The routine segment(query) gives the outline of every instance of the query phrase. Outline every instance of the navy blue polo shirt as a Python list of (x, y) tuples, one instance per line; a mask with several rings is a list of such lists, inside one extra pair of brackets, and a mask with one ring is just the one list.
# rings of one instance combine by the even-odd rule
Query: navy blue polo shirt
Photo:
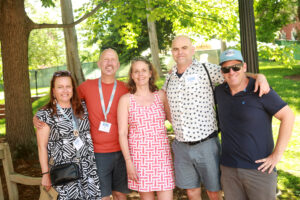
[(216, 96), (218, 107), (220, 125), (222, 140), (222, 151), (220, 163), (225, 166), (236, 168), (255, 169), (262, 163), (255, 164), (255, 161), (266, 157), (272, 153), (274, 146), (272, 131), (272, 116), (278, 112), (282, 108), (287, 105), (272, 88), (269, 93), (259, 98), (258, 93), (253, 93), (255, 80), (249, 77), (249, 82), (245, 90), (238, 93), (233, 96), (231, 95), (229, 87), (227, 83), (222, 84), (216, 87)]

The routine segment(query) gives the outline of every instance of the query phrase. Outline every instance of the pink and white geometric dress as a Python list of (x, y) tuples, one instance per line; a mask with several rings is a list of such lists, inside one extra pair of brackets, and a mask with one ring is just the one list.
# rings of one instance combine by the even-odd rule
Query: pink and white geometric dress
[(159, 191), (171, 190), (175, 188), (174, 177), (174, 172), (170, 147), (165, 126), (165, 119), (166, 115), (164, 111), (164, 107), (157, 92), (154, 92), (154, 102), (149, 106), (141, 106), (136, 102), (133, 94), (130, 94), (129, 121), (129, 140), (128, 138), (130, 154), (138, 175), (139, 180), (138, 183), (128, 179), (128, 187), (133, 190), (142, 192)]

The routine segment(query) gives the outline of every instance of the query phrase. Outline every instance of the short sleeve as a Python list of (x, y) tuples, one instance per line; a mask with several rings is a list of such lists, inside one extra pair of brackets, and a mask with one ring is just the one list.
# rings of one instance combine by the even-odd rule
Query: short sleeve
[(214, 86), (221, 84), (224, 82), (224, 78), (221, 72), (220, 66), (218, 65), (213, 64), (209, 63), (206, 63), (205, 65), (210, 75), (212, 82)]
[(77, 87), (77, 92), (80, 99), (85, 99), (84, 90), (84, 86), (85, 82), (84, 82)]
[(274, 115), (280, 110), (287, 105), (287, 103), (281, 99), (281, 98), (272, 88), (269, 93), (264, 95), (260, 98), (263, 105), (267, 112), (271, 114), (272, 115)]
[(50, 111), (47, 109), (41, 109), (37, 111), (36, 116), (40, 121), (44, 122), (49, 125), (50, 125), (52, 124), (50, 119), (51, 115), (50, 117)]

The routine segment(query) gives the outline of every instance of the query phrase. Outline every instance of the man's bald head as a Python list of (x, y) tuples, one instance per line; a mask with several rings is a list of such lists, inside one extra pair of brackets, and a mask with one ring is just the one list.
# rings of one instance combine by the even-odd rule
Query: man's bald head
[(178, 35), (180, 36), (176, 36), (173, 40), (172, 42), (172, 46), (173, 48), (173, 44), (179, 41), (183, 41), (187, 44), (191, 46), (192, 46), (192, 42), (190, 38), (188, 36), (184, 35)]
[(120, 65), (117, 52), (114, 50), (110, 48), (106, 49), (101, 53), (98, 63), (97, 61), (98, 66), (101, 70), (101, 74), (102, 78), (105, 77), (115, 77), (115, 75), (120, 66)]
[(192, 64), (193, 56), (195, 52), (195, 49), (190, 38), (189, 37), (184, 35), (179, 35), (181, 36), (176, 36), (172, 42), (172, 52), (173, 58), (177, 65), (177, 67), (179, 71), (184, 70), (189, 66)]
[(104, 58), (106, 54), (114, 54), (116, 56), (117, 60), (119, 60), (117, 52), (113, 49), (112, 48), (108, 48), (104, 50), (103, 50), (99, 57), (99, 60), (103, 59), (103, 56)]

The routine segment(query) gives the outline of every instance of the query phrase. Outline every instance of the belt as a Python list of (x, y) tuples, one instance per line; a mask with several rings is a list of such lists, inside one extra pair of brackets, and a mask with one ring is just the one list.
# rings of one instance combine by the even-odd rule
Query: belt
[(181, 142), (189, 145), (195, 145), (205, 141), (212, 138), (217, 137), (218, 133), (219, 132), (215, 131), (207, 137), (198, 141), (188, 142)]

